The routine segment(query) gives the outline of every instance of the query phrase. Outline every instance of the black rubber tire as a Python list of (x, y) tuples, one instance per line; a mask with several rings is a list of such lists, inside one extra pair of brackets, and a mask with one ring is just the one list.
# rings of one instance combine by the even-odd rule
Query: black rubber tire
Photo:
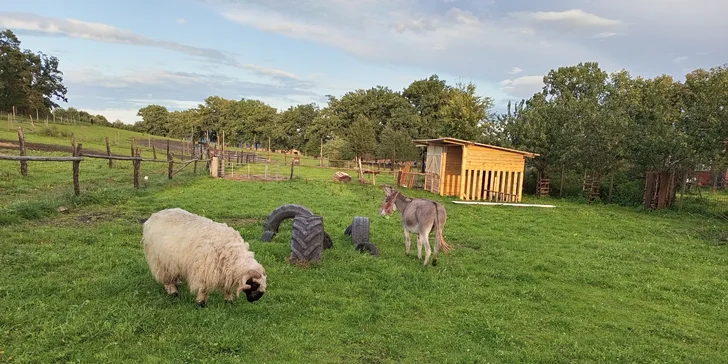
[(333, 241), (329, 235), (328, 233), (324, 232), (324, 236), (323, 247), (324, 250), (329, 249), (333, 247)]
[(352, 225), (349, 225), (345, 230), (344, 235), (352, 236), (351, 235), (351, 233)]
[(312, 216), (314, 212), (303, 206), (295, 204), (288, 204), (284, 205), (281, 205), (270, 213), (265, 222), (263, 228), (264, 232), (260, 241), (267, 242), (271, 241), (278, 232), (280, 224), (284, 221), (300, 215), (308, 216)]
[(353, 218), (352, 226), (351, 230), (352, 242), (356, 245), (363, 243), (369, 242), (370, 238), (370, 222), (368, 218), (364, 217), (357, 216)]
[(325, 234), (324, 230), (323, 219), (321, 216), (312, 215), (308, 216), (302, 215), (294, 216), (293, 224), (291, 246), (290, 262), (302, 261), (317, 262), (320, 260), (323, 249), (324, 239)]
[(370, 242), (366, 242), (358, 244), (357, 244), (355, 249), (362, 253), (366, 251), (367, 251), (373, 256), (379, 256), (379, 251), (377, 247), (372, 243)]

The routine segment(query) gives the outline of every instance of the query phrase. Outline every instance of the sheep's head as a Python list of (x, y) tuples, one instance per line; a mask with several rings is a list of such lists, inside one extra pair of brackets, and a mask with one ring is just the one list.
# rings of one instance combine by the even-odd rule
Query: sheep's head
[(257, 263), (255, 268), (248, 270), (248, 272), (243, 275), (243, 284), (240, 285), (237, 290), (237, 295), (239, 296), (241, 291), (245, 292), (248, 302), (254, 302), (260, 299), (265, 292), (267, 284), (266, 280), (267, 276), (262, 266)]

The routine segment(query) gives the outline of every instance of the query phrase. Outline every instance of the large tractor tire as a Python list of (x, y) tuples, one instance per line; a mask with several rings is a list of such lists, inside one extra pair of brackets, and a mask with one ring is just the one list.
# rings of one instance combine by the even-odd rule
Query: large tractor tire
[[(269, 214), (264, 224), (262, 238), (261, 236), (261, 241), (266, 242), (270, 242), (275, 236), (278, 233), (280, 224), (285, 220), (294, 218), (297, 216), (314, 216), (313, 212), (304, 206), (295, 204), (287, 204), (278, 207)], [(324, 232), (324, 242), (323, 244), (325, 250), (333, 247), (333, 242), (329, 234)]]
[(351, 232), (352, 242), (356, 245), (370, 241), (370, 222), (367, 217), (355, 216), (351, 225)]
[(290, 261), (318, 262), (320, 260), (324, 245), (324, 230), (323, 219), (321, 216), (311, 215), (309, 216), (301, 215), (294, 217), (293, 224)]
[(313, 212), (307, 208), (303, 206), (295, 204), (285, 204), (287, 205), (282, 205), (272, 211), (269, 215), (264, 223), (263, 228), (264, 231), (261, 240), (265, 242), (271, 241), (272, 239), (278, 232), (280, 224), (285, 220), (294, 218), (299, 215), (309, 216), (313, 215)]

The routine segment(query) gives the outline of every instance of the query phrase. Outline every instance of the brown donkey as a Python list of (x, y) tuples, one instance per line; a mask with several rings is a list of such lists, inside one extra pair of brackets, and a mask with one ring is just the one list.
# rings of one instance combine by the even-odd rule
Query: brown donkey
[(402, 216), (402, 223), (404, 228), (406, 255), (410, 254), (411, 241), (410, 237), (410, 233), (418, 233), (417, 247), (418, 253), (418, 259), (422, 259), (422, 247), (425, 246), (425, 256), (423, 265), (427, 266), (431, 253), (431, 249), (429, 241), (429, 234), (435, 227), (436, 233), (434, 253), (432, 265), (436, 266), (440, 248), (446, 253), (452, 248), (444, 241), (443, 230), (447, 217), (446, 209), (439, 203), (432, 200), (420, 198), (410, 198), (403, 195), (395, 189), (386, 185), (384, 187), (385, 196), (380, 209), (380, 216), (384, 216), (392, 214), (395, 210), (399, 210)]

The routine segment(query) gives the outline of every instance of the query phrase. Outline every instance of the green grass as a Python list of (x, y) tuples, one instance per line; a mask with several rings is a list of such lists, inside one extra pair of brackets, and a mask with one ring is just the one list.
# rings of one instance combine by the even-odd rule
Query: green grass
[[(719, 363), (728, 355), (728, 247), (724, 240), (727, 222), (668, 211), (647, 212), (615, 206), (591, 205), (525, 196), (524, 202), (555, 204), (555, 209), (457, 205), (426, 192), (402, 189), (405, 195), (435, 198), (444, 203), (449, 213), (444, 235), (455, 250), (441, 257), (437, 267), (422, 267), (415, 256), (404, 256), (404, 240), (398, 213), (390, 220), (376, 216), (384, 193), (378, 186), (331, 182), (331, 169), (297, 167), (293, 182), (243, 182), (196, 176), (187, 170), (168, 182), (164, 164), (147, 164), (150, 184), (137, 191), (132, 188), (130, 162), (109, 170), (104, 161), (82, 161), (81, 198), (70, 196), (70, 163), (30, 164), (28, 178), (20, 178), (16, 161), (0, 163), (3, 225), (0, 231), (0, 362), (93, 362), (400, 363), (654, 363)], [(194, 298), (183, 286), (179, 298), (167, 297), (148, 271), (140, 243), (141, 220), (162, 208), (179, 207), (229, 224), (241, 232), (268, 273), (268, 291), (259, 302), (225, 304), (220, 293), (212, 293), (206, 309), (195, 309)], [(272, 243), (260, 242), (263, 221), (275, 206), (299, 202), (322, 216), (334, 244), (317, 267), (303, 268), (288, 265), (291, 220), (285, 222)], [(380, 248), (381, 258), (358, 253), (343, 232), (355, 215), (371, 218), (371, 241)], [(54, 211), (60, 203), (72, 208), (66, 214)], [(380, 175), (377, 181), (391, 182), (391, 178)]]

